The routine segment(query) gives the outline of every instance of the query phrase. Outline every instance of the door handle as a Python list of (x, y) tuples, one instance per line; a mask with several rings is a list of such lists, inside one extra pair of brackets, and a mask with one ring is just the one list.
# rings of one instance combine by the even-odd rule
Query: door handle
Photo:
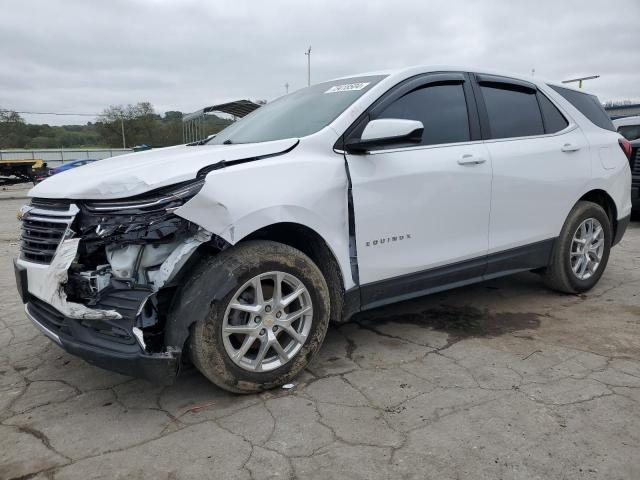
[(561, 147), (561, 151), (566, 152), (572, 152), (580, 150), (581, 147), (577, 145), (575, 145), (571, 143), (566, 143)]
[(461, 165), (478, 165), (486, 162), (486, 159), (481, 157), (476, 156), (469, 154), (465, 154), (461, 158), (457, 160), (457, 163)]

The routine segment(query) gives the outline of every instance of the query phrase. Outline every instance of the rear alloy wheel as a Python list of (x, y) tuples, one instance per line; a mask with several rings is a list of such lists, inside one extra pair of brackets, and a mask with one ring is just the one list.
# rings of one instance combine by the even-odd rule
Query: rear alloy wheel
[(612, 236), (612, 230), (610, 221), (607, 215), (600, 205), (586, 201), (579, 201), (570, 213), (555, 244), (550, 263), (543, 273), (543, 277), (547, 285), (556, 290), (567, 293), (580, 293), (591, 289), (599, 280), (603, 273), (608, 261)]
[(582, 222), (574, 234), (571, 246), (570, 259), (571, 267), (574, 274), (579, 280), (587, 280), (596, 272), (603, 258), (605, 244), (604, 231), (603, 227), (597, 219), (590, 217)]
[(302, 252), (284, 244), (262, 240), (254, 240), (239, 244), (215, 255), (200, 265), (179, 293), (173, 315), (177, 318), (196, 311), (199, 317), (191, 329), (190, 352), (193, 363), (211, 381), (224, 389), (235, 392), (254, 392), (276, 387), (288, 382), (306, 367), (321, 345), (329, 324), (330, 300), (326, 281), (317, 266)]

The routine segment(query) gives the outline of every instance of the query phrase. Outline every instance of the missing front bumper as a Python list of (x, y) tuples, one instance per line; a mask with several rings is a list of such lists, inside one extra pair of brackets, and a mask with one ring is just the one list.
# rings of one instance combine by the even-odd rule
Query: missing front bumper
[[(66, 205), (67, 225), (82, 230), (79, 235), (68, 229), (56, 245), (48, 250), (47, 261), (36, 261), (23, 256), (14, 262), (17, 286), (28, 316), (45, 335), (67, 351), (103, 368), (164, 384), (172, 383), (178, 373), (183, 342), (169, 345), (165, 343), (166, 314), (175, 286), (176, 279), (198, 247), (212, 239), (210, 233), (168, 211), (139, 213), (133, 222), (129, 215), (90, 214), (72, 205)], [(120, 243), (139, 247), (139, 254), (135, 256), (136, 268), (122, 267), (121, 262), (114, 266), (109, 254), (104, 260), (102, 250)], [(36, 227), (30, 226), (23, 234), (23, 239), (35, 235)], [(38, 226), (38, 232), (48, 236), (48, 231)], [(91, 278), (87, 273), (96, 276), (95, 285), (91, 284)], [(98, 270), (101, 281), (98, 287)], [(37, 212), (31, 206), (29, 212)]]
[(129, 376), (147, 379), (155, 383), (166, 385), (173, 383), (178, 374), (181, 363), (181, 350), (169, 348), (162, 353), (149, 353), (144, 351), (132, 335), (107, 335), (105, 328), (96, 328), (100, 325), (94, 320), (88, 320), (69, 318), (49, 304), (30, 295), (28, 289), (27, 271), (16, 262), (15, 267), (16, 281), (20, 295), (25, 306), (26, 315), (40, 331), (66, 351), (83, 359), (93, 365)]
[(48, 337), (68, 352), (83, 359), (89, 363), (99, 367), (129, 376), (143, 378), (159, 384), (166, 385), (172, 384), (179, 372), (181, 352), (175, 348), (162, 353), (145, 353), (136, 342), (126, 343), (115, 341), (98, 332), (81, 324), (78, 320), (66, 318), (50, 307), (43, 305), (38, 301), (32, 300), (25, 305), (25, 311), (28, 318)]

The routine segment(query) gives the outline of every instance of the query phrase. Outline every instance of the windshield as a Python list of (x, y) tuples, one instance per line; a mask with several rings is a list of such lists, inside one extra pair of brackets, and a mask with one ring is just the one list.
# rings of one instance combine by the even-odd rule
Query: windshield
[(640, 125), (629, 125), (623, 126), (618, 127), (618, 132), (628, 140), (632, 141), (640, 138)]
[(224, 144), (255, 143), (308, 136), (320, 130), (329, 124), (357, 99), (381, 80), (385, 76), (365, 76), (348, 78), (318, 84), (289, 94), (259, 108), (249, 115), (234, 123), (219, 133), (207, 143), (212, 144)]

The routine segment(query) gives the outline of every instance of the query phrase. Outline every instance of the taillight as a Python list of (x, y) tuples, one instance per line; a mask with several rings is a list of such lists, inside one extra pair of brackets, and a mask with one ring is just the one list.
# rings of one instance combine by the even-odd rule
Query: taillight
[(629, 161), (630, 159), (631, 161), (632, 149), (631, 142), (624, 138), (620, 138), (619, 140), (619, 144), (621, 148), (625, 154)]

